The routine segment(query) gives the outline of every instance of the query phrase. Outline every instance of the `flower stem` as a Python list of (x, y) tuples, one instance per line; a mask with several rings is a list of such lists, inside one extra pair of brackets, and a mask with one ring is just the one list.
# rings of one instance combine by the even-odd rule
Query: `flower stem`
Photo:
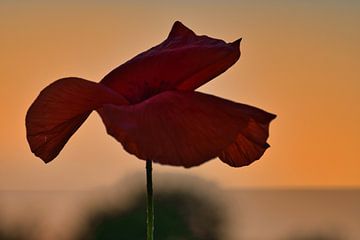
[(154, 210), (153, 195), (152, 176), (152, 161), (150, 160), (146, 160), (146, 168), (147, 188), (147, 240), (153, 240), (154, 224)]

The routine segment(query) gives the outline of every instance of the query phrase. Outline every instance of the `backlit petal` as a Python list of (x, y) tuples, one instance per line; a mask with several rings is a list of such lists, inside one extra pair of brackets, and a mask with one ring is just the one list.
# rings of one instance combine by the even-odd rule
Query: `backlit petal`
[(168, 37), (164, 42), (142, 53), (110, 72), (101, 82), (123, 95), (130, 103), (138, 103), (165, 90), (193, 90), (204, 84), (228, 69), (239, 59), (240, 55), (240, 48), (239, 50), (240, 39), (232, 43), (226, 43), (222, 40), (211, 38), (207, 36), (199, 36), (179, 22), (175, 22), (171, 31)]
[[(252, 151), (256, 151), (256, 156), (264, 154), (262, 149), (256, 150), (257, 145), (265, 145), (268, 133), (268, 125), (265, 129), (253, 128), (257, 131), (249, 133), (253, 129), (252, 125), (267, 123), (275, 116), (262, 110), (247, 105), (236, 103), (210, 95), (197, 92), (183, 91), (166, 91), (138, 104), (125, 106), (105, 105), (97, 110), (103, 120), (109, 134), (122, 143), (125, 150), (141, 159), (147, 159), (164, 164), (188, 167), (199, 165), (211, 159), (229, 152), (228, 148), (237, 143), (242, 144), (241, 139), (245, 138), (249, 141), (240, 147), (244, 157), (239, 157), (228, 154), (226, 163), (234, 166), (248, 164), (253, 161)], [(236, 164), (231, 164), (232, 160)]]
[(265, 151), (270, 145), (266, 141), (269, 135), (269, 123), (277, 116), (264, 112), (259, 112), (259, 114), (251, 114), (247, 125), (237, 136), (235, 141), (224, 150), (219, 156), (222, 161), (228, 164), (233, 167), (240, 167), (248, 165), (257, 160), (262, 156)]
[(48, 162), (55, 158), (72, 135), (81, 125), (92, 111), (105, 103), (120, 104), (126, 104), (126, 100), (118, 94), (107, 87), (101, 84), (77, 78), (63, 78), (51, 84), (42, 91), (30, 107), (26, 116), (26, 124), (27, 138), (31, 149), (33, 153), (44, 161)]

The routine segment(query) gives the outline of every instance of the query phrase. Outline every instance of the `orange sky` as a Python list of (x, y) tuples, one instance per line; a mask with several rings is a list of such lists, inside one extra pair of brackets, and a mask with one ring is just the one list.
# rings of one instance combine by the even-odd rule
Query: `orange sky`
[(56, 79), (68, 76), (77, 76), (97, 82), (110, 70), (132, 57), (164, 40), (175, 20), (179, 20), (199, 34), (204, 34), (229, 41), (244, 37), (241, 45), (242, 55), (239, 61), (228, 71), (200, 89), (200, 91), (256, 106), (277, 114), (278, 118), (271, 124), (269, 142), (271, 146), (261, 160), (246, 168), (234, 169), (216, 160), (189, 170), (159, 165), (155, 165), (155, 172), (171, 172), (192, 174), (214, 182), (225, 187), (360, 187), (360, 155), (358, 150), (360, 131), (360, 60), (360, 3), (353, 1), (302, 1), (215, 1), (175, 1), (170, 4), (157, 1), (150, 5), (135, 1), (88, 1), (49, 3), (42, 1), (21, 2), (0, 1), (0, 87), (2, 113), (0, 120), (0, 189), (86, 189), (111, 184), (126, 176), (143, 170), (145, 163), (126, 153), (114, 139), (107, 135), (99, 117), (94, 113), (68, 143), (55, 161), (46, 165), (31, 153), (26, 141), (24, 120), (27, 109), (41, 90)]

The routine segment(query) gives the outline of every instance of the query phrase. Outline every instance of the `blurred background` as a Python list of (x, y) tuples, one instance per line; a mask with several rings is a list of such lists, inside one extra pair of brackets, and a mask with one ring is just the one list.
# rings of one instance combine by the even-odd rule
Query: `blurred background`
[[(131, 222), (121, 228), (129, 230), (119, 239), (142, 239), (142, 211), (143, 187), (145, 183), (145, 163), (126, 153), (114, 139), (107, 135), (99, 117), (94, 113), (76, 133), (54, 161), (46, 165), (31, 153), (26, 141), (24, 120), (27, 109), (42, 89), (56, 79), (73, 75), (97, 82), (113, 68), (164, 40), (174, 21), (179, 20), (197, 33), (232, 41), (241, 37), (241, 58), (231, 69), (198, 90), (258, 107), (277, 114), (278, 118), (270, 126), (269, 148), (261, 160), (248, 167), (237, 169), (229, 167), (216, 159), (195, 168), (185, 169), (158, 165), (154, 166), (155, 190), (160, 206), (174, 206), (158, 216), (172, 216), (170, 220), (160, 220), (163, 226), (177, 219), (178, 227), (169, 226), (173, 233), (157, 231), (159, 239), (197, 239), (252, 240), (355, 240), (360, 239), (360, 154), (358, 149), (360, 130), (360, 60), (360, 1), (243, 1), (239, 0), (159, 1), (95, 1), (42, 1), (38, 0), (20, 1), (0, 0), (0, 94), (1, 98), (0, 139), (0, 239), (40, 239), (93, 239), (88, 236), (107, 239), (103, 233), (113, 231), (112, 226)], [(135, 226), (136, 232), (127, 226)]]

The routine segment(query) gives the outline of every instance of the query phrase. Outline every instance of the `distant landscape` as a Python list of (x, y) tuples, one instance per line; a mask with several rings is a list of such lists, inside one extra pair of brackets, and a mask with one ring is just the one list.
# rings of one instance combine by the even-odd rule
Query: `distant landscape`
[[(220, 190), (204, 196), (204, 201), (208, 201), (210, 195), (220, 208), (215, 209), (214, 213), (219, 210), (223, 213), (221, 229), (221, 237), (213, 239), (233, 240), (360, 240), (360, 189), (292, 189), (260, 190), (243, 189), (243, 190)], [(49, 239), (59, 240), (76, 239), (76, 235), (81, 229), (89, 214), (105, 208), (107, 212), (129, 209), (134, 198), (127, 195), (126, 199), (116, 193), (106, 194), (100, 191), (61, 192), (57, 191), (1, 191), (0, 196), (0, 232), (4, 236), (0, 239), (22, 239), (20, 235), (27, 235), (26, 239), (42, 240)], [(203, 221), (202, 225), (206, 224), (208, 218), (204, 217)], [(194, 204), (194, 209), (198, 209), (199, 203)], [(175, 188), (174, 192), (179, 192)]]
[(314, 189), (310, 190), (302, 189), (290, 189), (286, 190), (239, 190), (229, 192), (228, 198), (230, 199), (228, 206), (232, 214), (233, 221), (231, 223), (229, 239), (233, 240), (237, 239), (254, 240), (344, 240), (355, 240), (360, 239), (360, 189)]

